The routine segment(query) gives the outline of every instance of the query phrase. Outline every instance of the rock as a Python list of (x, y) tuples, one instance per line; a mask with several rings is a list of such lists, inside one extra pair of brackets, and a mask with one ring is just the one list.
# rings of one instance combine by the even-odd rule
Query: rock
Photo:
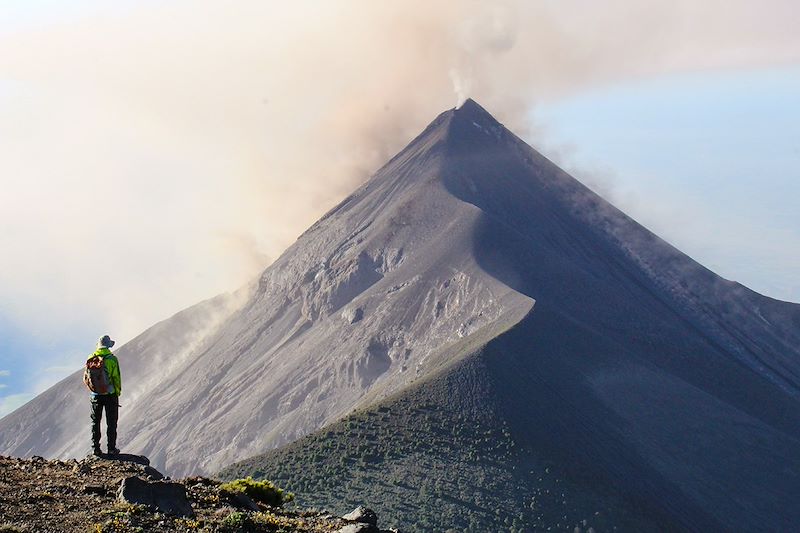
[(209, 487), (218, 486), (223, 482), (216, 480), (212, 479), (201, 476), (193, 476), (183, 480), (186, 485), (189, 486), (199, 485)]
[(114, 455), (104, 455), (103, 459), (114, 461), (119, 461), (136, 463), (145, 466), (149, 466), (150, 462), (146, 456), (130, 454), (121, 453)]
[(156, 469), (148, 465), (143, 468), (143, 472), (152, 480), (161, 480), (165, 477)]
[(82, 490), (84, 493), (91, 494), (105, 495), (107, 493), (107, 489), (101, 485), (94, 485), (88, 484), (83, 486)]
[(158, 481), (149, 482), (136, 476), (131, 476), (122, 480), (117, 493), (117, 500), (134, 504), (143, 504), (153, 507), (158, 511), (168, 514), (190, 516), (194, 514), (187, 497), (185, 486), (181, 483)]
[(349, 324), (353, 324), (359, 321), (363, 318), (364, 314), (363, 308), (359, 307), (354, 308), (349, 308), (344, 310), (341, 315), (343, 319), (347, 321)]
[(337, 530), (337, 533), (379, 533), (379, 529), (375, 525), (364, 523), (356, 522), (358, 523), (349, 524)]
[(72, 471), (74, 474), (78, 474), (83, 475), (89, 473), (91, 470), (89, 466), (85, 463), (82, 462), (80, 463), (76, 461), (73, 467)]
[(231, 504), (238, 508), (245, 509), (257, 512), (261, 510), (256, 503), (248, 496), (241, 492), (232, 492), (228, 494), (228, 498)]
[(359, 506), (355, 509), (342, 517), (345, 520), (368, 524), (375, 526), (377, 526), (378, 518), (376, 513), (372, 510), (363, 506)]

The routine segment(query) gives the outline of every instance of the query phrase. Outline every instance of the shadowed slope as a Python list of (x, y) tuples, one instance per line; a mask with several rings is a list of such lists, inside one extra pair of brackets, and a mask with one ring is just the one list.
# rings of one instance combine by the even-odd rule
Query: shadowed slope
[[(479, 208), (483, 216), (474, 243), (474, 254), (483, 268), (498, 279), (533, 298), (545, 297), (570, 314), (611, 327), (635, 319), (635, 313), (628, 312), (642, 305), (662, 311), (667, 308), (718, 348), (771, 381), (796, 398), (800, 397), (800, 305), (761, 296), (739, 284), (723, 279), (696, 262), (625, 215), (505, 129), (474, 101), (468, 100), (450, 122), (442, 175), (449, 191), (458, 198)], [(603, 292), (596, 309), (586, 306), (585, 295)], [(589, 284), (579, 287), (565, 286), (580, 276)], [(603, 302), (624, 303), (623, 309)]]

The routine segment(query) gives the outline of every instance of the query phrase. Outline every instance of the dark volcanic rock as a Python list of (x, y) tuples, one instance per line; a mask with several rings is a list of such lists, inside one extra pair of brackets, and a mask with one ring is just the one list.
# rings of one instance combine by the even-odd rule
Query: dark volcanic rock
[(374, 525), (377, 526), (378, 517), (376, 513), (372, 510), (363, 506), (359, 506), (351, 512), (343, 516), (342, 518), (350, 521)]
[(165, 479), (164, 475), (156, 469), (148, 465), (144, 467), (144, 473), (152, 480), (160, 480)]
[(89, 460), (96, 460), (101, 459), (111, 461), (117, 461), (134, 463), (145, 466), (150, 466), (150, 460), (146, 457), (147, 456), (123, 453), (118, 454), (103, 454), (99, 456), (94, 456), (92, 455), (88, 456)]
[(250, 497), (245, 494), (241, 492), (235, 492), (231, 493), (227, 493), (229, 500), (231, 504), (238, 508), (245, 509), (257, 512), (260, 510), (258, 506)]
[(101, 485), (96, 485), (88, 484), (83, 486), (83, 492), (89, 494), (96, 494), (103, 495), (107, 493), (107, 489)]
[(138, 504), (143, 504), (153, 507), (162, 512), (171, 515), (177, 515), (190, 516), (194, 514), (187, 498), (185, 486), (181, 483), (160, 481), (150, 482), (135, 476), (123, 479), (117, 494), (118, 500), (129, 503)]

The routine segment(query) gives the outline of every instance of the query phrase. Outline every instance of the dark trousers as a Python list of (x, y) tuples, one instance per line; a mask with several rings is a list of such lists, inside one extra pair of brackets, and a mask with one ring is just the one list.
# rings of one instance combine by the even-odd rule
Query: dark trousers
[(118, 412), (118, 396), (111, 394), (93, 396), (91, 400), (91, 432), (93, 448), (100, 449), (101, 431), (101, 424), (104, 408), (106, 415), (107, 437), (108, 450), (116, 448)]

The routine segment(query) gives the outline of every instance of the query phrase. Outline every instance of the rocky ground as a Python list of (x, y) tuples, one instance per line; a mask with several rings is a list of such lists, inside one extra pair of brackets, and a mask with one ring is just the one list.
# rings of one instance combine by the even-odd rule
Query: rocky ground
[(221, 488), (221, 481), (198, 477), (176, 481), (165, 479), (143, 456), (122, 455), (112, 458), (90, 456), (82, 460), (51, 461), (40, 458), (20, 459), (0, 456), (0, 533), (17, 532), (143, 532), (228, 531), (378, 533), (375, 514), (368, 510), (351, 513), (345, 519), (322, 511), (272, 507), (241, 494), (235, 497)]

